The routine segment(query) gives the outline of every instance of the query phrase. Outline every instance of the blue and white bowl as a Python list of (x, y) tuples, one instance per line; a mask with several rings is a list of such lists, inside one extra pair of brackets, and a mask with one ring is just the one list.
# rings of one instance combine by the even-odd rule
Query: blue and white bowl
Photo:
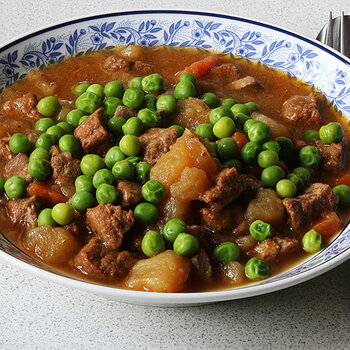
[[(328, 98), (329, 103), (350, 120), (350, 60), (333, 50), (317, 42), (281, 28), (247, 19), (220, 14), (171, 10), (150, 10), (103, 14), (70, 21), (37, 31), (5, 44), (0, 50), (0, 92), (33, 69), (61, 60), (66, 57), (127, 44), (150, 46), (197, 47), (259, 62), (265, 66), (281, 70), (294, 77), (314, 86)], [(193, 305), (247, 297), (274, 291), (300, 283), (327, 271), (350, 258), (350, 224), (326, 247), (320, 252), (287, 271), (260, 282), (234, 289), (212, 292), (171, 294), (142, 292), (117, 289), (84, 281), (68, 276), (45, 265), (21, 251), (0, 234), (0, 259), (39, 276), (66, 286), (88, 291), (115, 300), (146, 305), (170, 306)]]

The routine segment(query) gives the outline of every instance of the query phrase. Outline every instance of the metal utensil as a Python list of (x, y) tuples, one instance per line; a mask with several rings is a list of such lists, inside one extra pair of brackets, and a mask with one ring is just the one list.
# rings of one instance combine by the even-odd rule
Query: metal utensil
[(331, 12), (330, 10), (328, 22), (321, 30), (317, 36), (316, 39), (340, 52), (346, 56), (350, 57), (350, 15), (344, 15), (343, 10), (340, 17), (333, 18), (332, 10)]

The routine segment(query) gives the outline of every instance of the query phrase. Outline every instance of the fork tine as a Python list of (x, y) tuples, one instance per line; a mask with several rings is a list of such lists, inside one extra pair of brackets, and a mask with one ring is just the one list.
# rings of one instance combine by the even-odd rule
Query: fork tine
[(327, 28), (326, 45), (333, 47), (333, 24), (332, 11), (330, 11), (329, 14), (328, 24)]
[(344, 11), (341, 12), (340, 25), (340, 52), (343, 54), (345, 54), (345, 41), (344, 24)]

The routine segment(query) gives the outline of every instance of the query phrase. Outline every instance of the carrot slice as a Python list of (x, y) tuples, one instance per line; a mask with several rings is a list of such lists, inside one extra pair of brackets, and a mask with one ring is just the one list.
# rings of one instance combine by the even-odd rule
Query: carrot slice
[(209, 56), (201, 60), (197, 61), (193, 63), (182, 71), (179, 72), (175, 75), (180, 76), (185, 72), (192, 73), (195, 77), (197, 80), (207, 74), (212, 67), (218, 64), (219, 60), (215, 57), (213, 56)]
[(32, 196), (36, 195), (41, 198), (45, 201), (51, 204), (63, 203), (67, 201), (68, 199), (60, 190), (57, 185), (54, 185), (46, 183), (39, 181), (35, 181), (37, 182), (33, 182), (29, 185), (27, 190), (29, 195)]
[(336, 184), (337, 185), (343, 184), (346, 185), (350, 187), (350, 175), (345, 175), (335, 180)]
[(321, 234), (322, 238), (327, 239), (331, 238), (334, 234), (335, 234), (343, 227), (343, 223), (341, 219), (336, 213), (337, 212), (331, 211), (333, 212), (326, 213), (322, 219), (316, 224), (314, 225), (313, 229), (317, 231), (317, 232)]
[(248, 136), (244, 133), (240, 131), (235, 131), (235, 132), (232, 137), (237, 143), (240, 152), (243, 147), (243, 146), (249, 142), (249, 140)]

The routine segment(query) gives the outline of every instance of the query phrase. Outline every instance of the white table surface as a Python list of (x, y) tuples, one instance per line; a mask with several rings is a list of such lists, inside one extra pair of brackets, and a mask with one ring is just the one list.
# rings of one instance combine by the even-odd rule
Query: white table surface
[[(99, 297), (75, 290), (71, 290), (49, 282), (41, 280), (17, 269), (0, 263), (0, 349), (195, 349), (350, 349), (350, 260), (331, 272), (295, 287), (263, 296), (206, 306), (178, 309), (142, 307), (113, 302)], [(338, 14), (342, 9), (350, 14), (350, 2), (345, 0), (302, 1), (236, 0), (186, 1), (152, 0), (127, 1), (113, 0), (64, 0), (0, 0), (0, 43), (33, 29), (73, 17), (122, 10), (126, 2), (129, 9), (146, 8), (183, 8), (214, 11), (266, 21), (314, 38), (327, 19), (328, 11), (332, 10)]]

